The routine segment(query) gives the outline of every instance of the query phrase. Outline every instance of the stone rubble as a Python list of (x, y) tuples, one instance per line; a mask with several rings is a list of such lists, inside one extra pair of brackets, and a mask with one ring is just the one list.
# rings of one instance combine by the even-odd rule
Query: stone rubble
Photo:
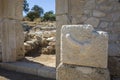
[(25, 53), (28, 53), (32, 50), (36, 49), (42, 54), (55, 54), (55, 44), (56, 40), (55, 35), (56, 37), (56, 31), (55, 27), (45, 27), (35, 26), (37, 27), (33, 27), (29, 32), (24, 32), (25, 40), (24, 38), (25, 42), (24, 40)]

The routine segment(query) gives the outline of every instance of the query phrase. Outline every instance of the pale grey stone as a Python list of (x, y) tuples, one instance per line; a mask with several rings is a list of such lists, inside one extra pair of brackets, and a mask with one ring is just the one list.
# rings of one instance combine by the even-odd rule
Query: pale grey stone
[(83, 22), (87, 20), (87, 16), (77, 15), (79, 16), (74, 16), (76, 17), (72, 18), (72, 24), (80, 24), (85, 23)]
[(107, 68), (107, 64), (108, 54), (107, 49), (108, 51), (108, 36), (105, 32), (99, 31), (95, 31), (91, 25), (65, 25), (62, 27), (61, 36), (61, 62), (69, 64), (79, 65), (86, 66), (96, 67)]
[(86, 1), (86, 3), (84, 9), (94, 9), (96, 4), (95, 5), (95, 0), (90, 0)]
[[(85, 0), (74, 0), (74, 2), (72, 0), (68, 1), (68, 5), (70, 3), (70, 7), (68, 7), (69, 10), (68, 11), (70, 11), (68, 12), (69, 14), (74, 16), (74, 15), (82, 15), (83, 14), (83, 8), (84, 8), (84, 5), (86, 2)], [(68, 6), (69, 6), (69, 5)]]
[(110, 3), (104, 3), (106, 4), (101, 4), (99, 8), (100, 10), (109, 12), (110, 11), (112, 10), (113, 6), (111, 5), (108, 4)]
[(100, 11), (96, 10), (93, 11), (93, 16), (96, 17), (104, 17), (106, 14)]
[(13, 1), (7, 0), (1, 0), (0, 3), (0, 18), (6, 18), (13, 19), (17, 19), (22, 20), (23, 17), (22, 16), (23, 7), (22, 3), (23, 5), (23, 0), (11, 0)]
[(116, 44), (112, 43), (114, 44), (109, 44), (109, 46), (108, 51), (109, 49), (108, 53), (109, 51), (109, 56), (114, 56), (112, 57), (116, 56), (120, 56), (120, 48), (118, 44)]
[(113, 21), (117, 21), (116, 22), (120, 20), (120, 12), (116, 11), (118, 12), (115, 12), (111, 13), (111, 15), (113, 19)]
[(98, 18), (92, 17), (90, 18), (89, 18), (83, 23), (88, 24), (89, 24), (93, 26), (94, 27), (98, 27), (98, 25), (100, 21)]
[(110, 72), (106, 69), (98, 68), (85, 67), (71, 66), (64, 64), (60, 64), (58, 68), (57, 69), (57, 76), (56, 74), (57, 78), (56, 76), (57, 80), (110, 80), (109, 73)]
[(96, 3), (100, 4), (106, 1), (104, 0), (97, 0)]
[(56, 9), (57, 7), (56, 12), (57, 15), (68, 13), (68, 8), (69, 10), (68, 5), (68, 1), (66, 0), (59, 0), (61, 1), (57, 0), (56, 1), (56, 6), (57, 4)]
[(5, 62), (13, 62), (17, 60), (18, 59), (20, 59), (24, 57), (24, 50), (23, 52), (24, 48), (23, 43), (24, 43), (23, 30), (21, 25), (19, 21), (17, 20), (4, 19), (4, 20), (0, 22), (0, 29), (1, 27), (0, 32), (2, 33), (1, 37), (2, 37), (1, 39), (2, 43), (2, 53), (5, 53), (3, 54), (2, 55), (2, 61)]
[(109, 24), (108, 22), (101, 22), (99, 26), (101, 28), (107, 28)]

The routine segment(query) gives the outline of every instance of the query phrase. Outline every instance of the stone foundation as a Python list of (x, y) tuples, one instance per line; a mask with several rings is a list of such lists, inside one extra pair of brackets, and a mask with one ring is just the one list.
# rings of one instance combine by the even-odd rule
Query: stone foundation
[(110, 80), (109, 71), (106, 69), (99, 68), (85, 67), (76, 66), (64, 64), (60, 64), (57, 70), (57, 80)]

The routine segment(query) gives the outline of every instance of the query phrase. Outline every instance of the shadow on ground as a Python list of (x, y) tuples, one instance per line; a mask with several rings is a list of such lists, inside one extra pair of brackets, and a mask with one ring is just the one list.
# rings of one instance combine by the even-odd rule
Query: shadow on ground
[(0, 80), (54, 80), (56, 79), (52, 79), (41, 77), (36, 76), (28, 74), (16, 72), (14, 71), (7, 70), (0, 68)]

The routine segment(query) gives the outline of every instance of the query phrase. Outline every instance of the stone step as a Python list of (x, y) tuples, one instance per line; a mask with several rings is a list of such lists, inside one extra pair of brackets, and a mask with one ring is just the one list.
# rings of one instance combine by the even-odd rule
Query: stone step
[(27, 62), (17, 61), (19, 62), (9, 63), (0, 63), (0, 67), (8, 70), (13, 70), (13, 71), (25, 73), (34, 75), (41, 76), (46, 78), (50, 78), (55, 79), (56, 77), (56, 69), (53, 67), (44, 66), (44, 65), (32, 62)]

